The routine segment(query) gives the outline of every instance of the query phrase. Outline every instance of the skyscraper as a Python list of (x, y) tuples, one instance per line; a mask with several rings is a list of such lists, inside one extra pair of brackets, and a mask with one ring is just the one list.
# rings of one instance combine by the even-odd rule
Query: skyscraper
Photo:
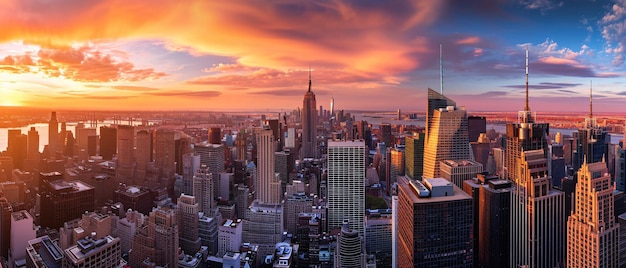
[(358, 231), (349, 228), (349, 223), (346, 219), (346, 222), (342, 225), (340, 234), (337, 238), (337, 243), (334, 264), (338, 267), (365, 267), (366, 260), (365, 256), (365, 252), (363, 244), (363, 235), (360, 235)]
[(208, 143), (211, 144), (222, 144), (222, 140), (221, 129), (218, 127), (210, 127), (208, 131)]
[(178, 265), (179, 229), (176, 218), (175, 210), (167, 207), (159, 207), (150, 212), (149, 219), (147, 223), (138, 228), (132, 244), (132, 253), (130, 254), (129, 263), (132, 267), (140, 267), (143, 262), (148, 259), (156, 265), (164, 267), (175, 267)]
[(178, 199), (177, 208), (178, 225), (183, 227), (179, 229), (180, 248), (188, 255), (193, 255), (200, 250), (201, 242), (198, 232), (198, 227), (199, 223), (198, 219), (199, 207), (194, 196), (182, 194)]
[(133, 160), (133, 154), (135, 139), (135, 131), (133, 126), (127, 125), (119, 125), (117, 128), (117, 162), (116, 175), (119, 181), (129, 184), (132, 184), (133, 176)]
[(136, 133), (136, 143), (137, 145), (134, 151), (135, 172), (135, 176), (138, 182), (142, 183), (146, 177), (148, 166), (150, 162), (152, 157), (151, 144), (151, 138), (152, 134), (147, 130), (141, 130)]
[(193, 196), (198, 198), (197, 202), (199, 203), (199, 210), (207, 214), (215, 208), (216, 208), (215, 199), (215, 182), (220, 174), (214, 173), (210, 173), (210, 169), (203, 165), (197, 171), (193, 178), (193, 188), (192, 186)]
[(5, 197), (0, 197), (0, 256), (4, 258), (4, 259), (8, 259), (8, 254), (10, 246), (11, 240), (11, 216), (13, 212), (13, 209), (11, 205)]
[(101, 126), (100, 129), (100, 154), (103, 158), (103, 160), (112, 160), (113, 155), (116, 153), (117, 147), (117, 129), (113, 127)]
[(443, 178), (424, 178), (422, 182), (404, 177), (398, 177), (398, 227), (397, 250), (398, 267), (473, 267), (473, 256), (472, 252), (473, 244), (472, 228), (473, 224), (472, 199), (469, 195)]
[(392, 136), (392, 132), (391, 125), (387, 123), (384, 123), (380, 125), (380, 132), (381, 136), (380, 141), (384, 142), (385, 144), (388, 148), (392, 148), (393, 147)]
[(173, 176), (175, 172), (175, 132), (171, 130), (165, 129), (160, 129), (156, 131), (156, 140), (154, 154), (155, 165), (161, 172), (161, 176), (164, 178), (169, 178)]
[(328, 205), (328, 229), (340, 228), (346, 219), (350, 222), (351, 229), (359, 232), (359, 234), (364, 235), (365, 197), (365, 179), (366, 147), (364, 141), (361, 140), (357, 141), (328, 141), (328, 173), (327, 177)]
[(95, 204), (95, 188), (78, 180), (68, 182), (61, 179), (56, 180), (61, 174), (54, 172), (53, 173), (41, 174), (40, 194), (39, 192), (41, 206), (40, 215), (40, 226), (55, 229), (61, 227), (67, 221), (79, 218), (86, 211), (93, 211)]
[(196, 154), (192, 153), (188, 153), (183, 155), (183, 170), (182, 174), (183, 186), (182, 192), (188, 195), (193, 195), (193, 178), (195, 174), (200, 167), (200, 156)]
[(585, 120), (582, 128), (572, 134), (576, 143), (576, 150), (574, 154), (573, 165), (574, 170), (578, 171), (581, 167), (585, 159), (587, 163), (601, 162), (603, 157), (608, 158), (609, 154), (609, 148), (611, 139), (609, 134), (606, 129), (599, 126), (594, 116), (593, 118), (592, 94), (592, 90), (590, 87), (590, 99), (589, 116)]
[(613, 206), (614, 205), (613, 190), (611, 186), (611, 178), (604, 162), (599, 162), (588, 164), (584, 160), (578, 174), (578, 181), (576, 185), (576, 204), (567, 222), (567, 267), (619, 267), (618, 259), (619, 224), (616, 223)]
[(220, 173), (224, 171), (224, 145), (220, 144), (211, 144), (204, 142), (202, 143), (194, 144), (194, 150), (196, 154), (200, 156), (200, 165), (206, 165), (209, 169), (209, 173)]
[[(424, 151), (424, 168), (423, 173), (424, 177), (429, 178), (441, 177), (440, 162), (444, 160), (474, 160), (469, 141), (468, 134), (467, 116), (464, 107), (460, 109), (456, 107), (453, 101), (429, 89), (429, 95), (428, 106), (438, 107), (438, 109), (428, 110), (427, 134)], [(452, 104), (445, 107), (439, 107), (441, 104)]]
[(564, 264), (565, 258), (565, 198), (563, 192), (551, 188), (551, 180), (548, 175), (547, 158), (545, 158), (543, 150), (523, 151), (518, 160), (516, 182), (511, 194), (510, 251), (511, 262), (509, 267), (517, 267), (527, 265), (531, 267), (556, 267)]
[(412, 179), (416, 179), (421, 180), (423, 173), (424, 145), (425, 133), (414, 133), (414, 135), (405, 137), (405, 163), (406, 175)]
[(53, 157), (59, 148), (57, 148), (58, 140), (58, 134), (59, 136), (58, 129), (59, 125), (56, 117), (56, 113), (54, 110), (51, 115), (51, 118), (49, 122), (48, 131), (48, 140), (49, 152), (50, 152)]
[(40, 156), (39, 147), (39, 135), (35, 128), (36, 127), (30, 127), (32, 128), (28, 131), (27, 154), (26, 158), (30, 160), (39, 161)]
[(315, 94), (311, 90), (311, 76), (309, 70), (309, 85), (308, 90), (304, 95), (302, 115), (302, 153), (301, 158), (316, 158), (318, 153), (317, 150), (317, 120), (316, 105)]
[(425, 130), (426, 128), (425, 139), (428, 140), (432, 127), (432, 121), (434, 116), (434, 112), (439, 109), (444, 108), (444, 109), (449, 106), (456, 106), (456, 102), (435, 91), (429, 88), (428, 91), (428, 99), (426, 115), (426, 121)]
[(534, 123), (535, 116), (531, 111), (529, 105), (528, 76), (528, 51), (526, 51), (526, 100), (524, 110), (518, 112), (518, 123), (508, 123), (506, 127), (505, 162), (505, 178), (511, 180), (516, 181), (518, 162), (522, 151), (543, 149), (545, 157), (548, 158), (548, 145), (549, 125), (546, 123)]
[(275, 171), (275, 158), (274, 149), (275, 143), (272, 131), (268, 126), (263, 126), (265, 127), (256, 134), (257, 150), (257, 177), (258, 187), (254, 187), (257, 193), (257, 199), (258, 199), (265, 203), (272, 203), (276, 204), (282, 201), (280, 176)]
[(511, 193), (510, 250), (510, 267), (528, 266), (533, 267), (556, 267), (564, 264), (565, 258), (565, 233), (563, 229), (565, 225), (565, 198), (563, 192), (552, 189), (551, 179), (548, 175), (549, 151), (547, 147), (548, 124), (535, 123), (534, 115), (530, 112), (528, 97), (528, 51), (526, 51), (526, 100), (524, 110), (518, 113), (518, 123), (507, 123), (507, 134), (505, 156), (505, 177), (513, 182), (513, 189)]
[(477, 116), (469, 116), (468, 119), (468, 125), (469, 141), (472, 142), (476, 142), (478, 139), (481, 133), (486, 133), (486, 119), (485, 117)]
[(474, 220), (474, 263), (481, 267), (507, 267), (510, 262), (509, 242), (510, 224), (510, 199), (512, 187), (511, 181), (499, 179), (495, 176), (478, 174), (477, 178), (464, 181), (463, 190), (474, 198), (474, 206), (473, 210)]

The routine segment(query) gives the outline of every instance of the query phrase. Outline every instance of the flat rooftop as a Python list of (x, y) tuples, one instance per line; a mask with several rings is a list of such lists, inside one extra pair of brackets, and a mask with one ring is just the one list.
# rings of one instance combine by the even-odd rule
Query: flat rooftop
[[(417, 193), (414, 189), (409, 183), (405, 183), (401, 181), (408, 180), (411, 178), (405, 177), (405, 179), (398, 179), (398, 187), (404, 191), (410, 193), (409, 197), (412, 203), (428, 203), (439, 202), (456, 201), (468, 199), (473, 199), (468, 194), (463, 191), (458, 187), (452, 184), (453, 190), (453, 195), (433, 197), (419, 197)], [(446, 184), (451, 183), (443, 178), (435, 178), (445, 181)], [(439, 181), (434, 182), (437, 183), (444, 183)]]
[(68, 181), (60, 180), (57, 180), (49, 182), (50, 187), (55, 190), (57, 191), (72, 188), (76, 191), (83, 191), (93, 189), (95, 188), (83, 182), (78, 180)]

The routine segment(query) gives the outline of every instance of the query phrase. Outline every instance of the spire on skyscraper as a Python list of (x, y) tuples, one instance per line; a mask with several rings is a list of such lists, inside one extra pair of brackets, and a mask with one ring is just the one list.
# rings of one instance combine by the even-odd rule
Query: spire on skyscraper
[(443, 66), (442, 49), (442, 45), (440, 42), (440, 94), (443, 95)]
[(311, 68), (309, 65), (309, 83), (308, 92), (311, 92), (311, 86), (312, 82), (311, 75)]
[(530, 111), (529, 104), (529, 85), (528, 78), (529, 74), (528, 55), (528, 45), (526, 48), (526, 55), (525, 59), (526, 67), (526, 99), (524, 111), (528, 112)]
[(589, 118), (592, 118), (593, 116), (593, 82), (591, 81), (589, 81)]

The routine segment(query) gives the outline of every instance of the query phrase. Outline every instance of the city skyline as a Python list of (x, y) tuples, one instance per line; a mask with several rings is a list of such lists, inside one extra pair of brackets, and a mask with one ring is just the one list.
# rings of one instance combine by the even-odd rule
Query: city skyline
[(287, 0), (279, 2), (194, 2), (162, 1), (157, 4), (145, 2), (99, 1), (76, 4), (72, 1), (7, 1), (2, 4), (2, 24), (7, 26), (0, 36), (0, 105), (74, 109), (119, 110), (186, 110), (190, 109), (223, 110), (280, 108), (293, 109), (300, 105), (298, 100), (307, 89), (307, 77), (311, 68), (313, 88), (319, 103), (327, 109), (333, 97), (337, 109), (423, 110), (428, 87), (440, 91), (439, 44), (443, 49), (444, 94), (477, 111), (516, 111), (523, 108), (524, 74), (524, 51), (527, 46), (530, 52), (530, 104), (533, 111), (578, 111), (588, 100), (589, 81), (593, 79), (594, 97), (597, 112), (616, 112), (626, 95), (622, 78), (626, 75), (623, 55), (626, 37), (621, 24), (626, 14), (624, 0), (567, 2), (544, 0), (503, 1), (485, 0), (471, 3), (411, 1), (376, 2), (344, 1), (305, 2)]

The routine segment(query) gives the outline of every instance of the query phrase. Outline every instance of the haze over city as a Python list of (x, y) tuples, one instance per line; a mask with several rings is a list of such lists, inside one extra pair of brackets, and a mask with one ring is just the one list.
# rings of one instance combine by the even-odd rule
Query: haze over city
[(116, 109), (167, 110), (210, 109), (214, 110), (293, 109), (306, 88), (310, 67), (319, 104), (326, 106), (332, 96), (341, 109), (402, 110), (423, 111), (427, 88), (440, 89), (439, 44), (443, 47), (444, 92), (473, 111), (521, 110), (524, 88), (524, 49), (529, 49), (531, 104), (534, 111), (578, 111), (587, 104), (589, 87), (592, 80), (597, 112), (617, 112), (624, 99), (624, 49), (626, 34), (623, 30), (626, 1), (557, 1), (543, 0), (503, 1), (490, 0), (474, 1), (281, 1), (277, 2), (259, 1), (15, 1), (0, 3), (0, 23), (4, 26), (0, 36), (0, 105), (51, 108), (112, 110)]

